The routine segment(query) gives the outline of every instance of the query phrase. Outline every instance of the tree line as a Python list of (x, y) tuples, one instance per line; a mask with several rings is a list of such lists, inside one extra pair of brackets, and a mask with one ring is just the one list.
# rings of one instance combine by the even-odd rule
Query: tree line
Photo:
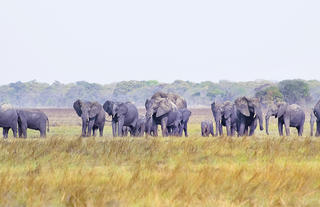
[(155, 93), (160, 91), (179, 94), (187, 100), (189, 106), (193, 107), (202, 106), (208, 106), (214, 100), (222, 102), (228, 100), (232, 101), (239, 96), (254, 96), (260, 98), (261, 102), (264, 103), (283, 100), (289, 103), (297, 103), (302, 105), (313, 104), (320, 98), (320, 82), (316, 80), (309, 80), (309, 81), (297, 79), (298, 80), (285, 80), (276, 82), (261, 80), (242, 82), (234, 82), (222, 80), (216, 83), (208, 81), (198, 83), (187, 81), (177, 80), (172, 83), (162, 83), (154, 80), (146, 81), (124, 81), (108, 84), (89, 83), (84, 81), (66, 84), (57, 81), (51, 84), (34, 81), (24, 82), (16, 82), (0, 86), (0, 103), (9, 103), (17, 107), (66, 107), (70, 108), (75, 100), (80, 99), (96, 101), (102, 103), (106, 100), (123, 101), (130, 101), (134, 103), (139, 107), (143, 107), (146, 99), (150, 97)]

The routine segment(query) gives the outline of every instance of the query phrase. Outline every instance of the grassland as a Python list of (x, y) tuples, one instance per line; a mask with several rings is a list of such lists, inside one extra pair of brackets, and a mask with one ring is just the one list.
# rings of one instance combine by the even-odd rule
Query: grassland
[[(199, 121), (212, 117), (208, 110), (194, 110), (190, 125), (190, 138), (173, 137), (169, 138), (112, 138), (110, 124), (106, 126), (104, 138), (79, 138), (80, 130), (80, 123), (77, 117), (71, 111), (47, 110), (51, 123), (51, 131), (46, 139), (37, 138), (38, 132), (29, 131), (30, 139), (10, 139), (0, 141), (0, 206), (320, 206), (320, 141), (316, 138), (311, 138), (307, 136), (299, 138), (293, 129), (291, 137), (278, 137), (275, 124), (271, 126), (271, 136), (266, 136), (264, 132), (257, 132), (254, 137), (234, 138), (225, 137), (211, 138), (203, 138), (199, 136), (200, 130)], [(309, 134), (309, 127), (307, 122), (305, 134)]]

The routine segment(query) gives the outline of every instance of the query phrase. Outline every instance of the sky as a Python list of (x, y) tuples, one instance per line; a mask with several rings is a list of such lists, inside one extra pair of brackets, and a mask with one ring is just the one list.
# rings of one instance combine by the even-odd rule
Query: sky
[(41, 0), (1, 0), (0, 5), (0, 85), (12, 82), (34, 80), (51, 83), (56, 80), (65, 83), (81, 81), (108, 83), (126, 80), (157, 80), (163, 82), (171, 82), (178, 79), (197, 82), (226, 80), (235, 81), (245, 81), (261, 79), (272, 80), (295, 79), (295, 78), (320, 80), (320, 0), (270, 0), (266, 1), (248, 0), (226, 0), (222, 1), (208, 0), (163, 0), (159, 1), (137, 0), (98, 1), (66, 0), (45, 1)]

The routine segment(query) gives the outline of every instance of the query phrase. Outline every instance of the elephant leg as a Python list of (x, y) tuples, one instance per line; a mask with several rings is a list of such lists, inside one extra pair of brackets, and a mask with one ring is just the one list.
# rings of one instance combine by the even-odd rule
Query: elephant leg
[(278, 118), (278, 128), (279, 136), (283, 136), (283, 124)]
[(237, 127), (235, 122), (233, 125), (232, 123), (231, 132), (231, 136), (235, 136), (235, 134)]
[(255, 119), (250, 126), (250, 129), (249, 136), (252, 136), (253, 135), (257, 125), (257, 119)]
[(145, 129), (145, 125), (144, 123), (141, 127), (141, 129), (139, 135), (140, 136), (144, 136)]
[(301, 136), (303, 135), (304, 127), (303, 125), (300, 125), (298, 131), (298, 135)]
[(112, 121), (112, 129), (113, 137), (116, 137), (117, 135), (117, 123), (114, 121)]
[(8, 138), (8, 133), (10, 128), (6, 127), (4, 127), (3, 130), (3, 136), (4, 138)]
[[(17, 136), (17, 131), (18, 131), (17, 127), (17, 123), (16, 123), (12, 125), (11, 128), (12, 129), (14, 138), (18, 137)], [(9, 130), (9, 129), (8, 128), (8, 130)]]
[(3, 138), (7, 138), (4, 136), (6, 136), (6, 132), (4, 127), (3, 130)]
[(39, 130), (40, 132), (40, 137), (43, 138), (47, 135), (45, 135), (45, 130), (41, 129)]
[(167, 118), (165, 118), (167, 117), (163, 118), (162, 117), (161, 122), (162, 136), (164, 137), (168, 136), (167, 127), (166, 128), (167, 124)]
[(219, 132), (220, 136), (223, 136), (223, 130), (221, 122), (219, 125)]
[(286, 131), (286, 136), (290, 136), (290, 120), (288, 119), (286, 119), (284, 120), (285, 124), (284, 122)]
[(86, 137), (87, 123), (88, 122), (84, 119), (83, 118), (82, 125), (82, 137)]
[(317, 121), (316, 124), (316, 132), (315, 136), (317, 137), (320, 136), (320, 121)]
[(97, 127), (95, 126), (94, 125), (92, 129), (93, 137), (97, 136), (96, 135)]
[(248, 126), (245, 126), (245, 128), (244, 135), (247, 136), (248, 136)]
[(246, 123), (242, 122), (240, 124), (239, 132), (239, 136), (243, 136), (244, 134), (245, 128), (245, 124)]
[(101, 137), (103, 136), (104, 125), (102, 123), (99, 127), (100, 138)]
[[(24, 138), (27, 138), (27, 125), (25, 124), (21, 126), (21, 131)], [(20, 132), (19, 131), (19, 133), (20, 133)], [(19, 136), (20, 138), (20, 135)]]
[(154, 136), (157, 137), (158, 137), (158, 125), (156, 123), (153, 129), (154, 131)]
[(20, 124), (18, 127), (18, 134), (19, 138), (21, 138), (23, 133), (22, 126)]
[(95, 120), (93, 119), (91, 120), (89, 120), (88, 129), (87, 136), (90, 137), (91, 135), (91, 133), (94, 129), (94, 124)]
[(300, 135), (300, 127), (298, 126), (294, 128), (298, 129), (297, 130), (297, 133), (299, 137)]
[[(187, 121), (184, 125), (184, 129), (183, 127), (184, 131), (185, 137), (188, 137), (188, 125)], [(181, 135), (182, 137), (182, 134)]]
[(118, 121), (118, 136), (121, 137), (124, 135), (122, 133), (124, 122), (123, 118), (119, 118)]
[(41, 124), (39, 128), (40, 128), (40, 134), (42, 138), (45, 138), (46, 136), (46, 119), (43, 124)]
[(220, 127), (219, 124), (220, 126), (219, 121), (216, 121), (216, 131), (215, 136), (218, 136), (219, 131)]

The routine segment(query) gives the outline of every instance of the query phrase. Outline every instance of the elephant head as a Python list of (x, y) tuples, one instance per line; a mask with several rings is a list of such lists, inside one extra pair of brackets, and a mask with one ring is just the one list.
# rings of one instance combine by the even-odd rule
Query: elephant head
[(93, 118), (98, 115), (98, 113), (102, 110), (102, 106), (97, 102), (91, 102), (79, 100), (78, 100), (74, 102), (73, 107), (79, 117), (86, 121), (89, 121), (90, 118)]
[(259, 120), (260, 130), (263, 130), (263, 118), (262, 111), (259, 99), (257, 98), (253, 98), (241, 97), (237, 99), (236, 98), (235, 104), (238, 112), (240, 112), (243, 116), (248, 117), (252, 117), (253, 119), (255, 115)]
[(155, 114), (156, 117), (158, 117), (162, 116), (167, 113), (171, 111), (177, 110), (177, 106), (171, 101), (167, 98), (158, 98), (154, 99), (152, 98), (151, 100), (147, 99), (145, 103), (146, 113), (146, 117), (147, 121), (149, 119)]
[(269, 119), (271, 116), (275, 116), (276, 117), (278, 112), (278, 108), (277, 105), (273, 104), (269, 106), (268, 109), (265, 119), (266, 123), (266, 134), (269, 135)]
[(317, 119), (318, 120), (320, 120), (320, 99), (314, 107), (313, 112), (315, 116)]
[(162, 99), (167, 99), (174, 103), (178, 109), (188, 108), (187, 107), (187, 103), (184, 98), (176, 94), (170, 93), (156, 92), (158, 93), (156, 93), (150, 98), (153, 99), (157, 100)]
[(215, 120), (216, 126), (216, 132), (215, 136), (218, 136), (218, 131), (221, 136), (222, 134), (222, 124), (221, 124), (223, 112), (223, 105), (221, 104), (219, 104), (214, 101), (211, 105), (211, 109)]
[(108, 113), (109, 116), (115, 117), (116, 115), (116, 113), (117, 103), (108, 100), (104, 103), (103, 108), (106, 113)]
[(269, 136), (269, 129), (268, 131), (269, 125), (269, 118), (272, 116), (276, 117), (274, 118), (279, 118), (283, 116), (285, 113), (287, 109), (288, 105), (286, 102), (278, 102), (277, 104), (273, 104), (269, 106), (265, 119), (266, 121), (266, 132)]

